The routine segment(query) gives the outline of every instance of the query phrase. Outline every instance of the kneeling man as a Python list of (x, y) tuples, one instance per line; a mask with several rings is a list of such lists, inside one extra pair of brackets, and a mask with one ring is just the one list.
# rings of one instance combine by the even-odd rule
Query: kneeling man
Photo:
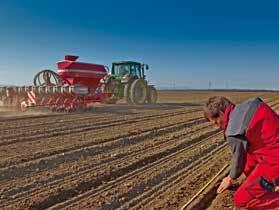
[[(247, 178), (234, 194), (234, 205), (237, 207), (259, 209), (265, 210), (268, 209), (279, 209), (279, 193), (276, 184), (279, 180), (279, 116), (264, 102), (259, 98), (252, 98), (238, 105), (233, 104), (231, 101), (224, 97), (217, 96), (209, 98), (203, 109), (204, 113), (206, 119), (215, 124), (224, 130), (224, 135), (231, 148), (232, 154), (232, 160), (230, 173), (222, 182), (217, 191), (220, 194), (232, 184), (232, 180), (237, 179), (243, 172)], [(271, 188), (265, 187), (269, 184), (273, 186)]]

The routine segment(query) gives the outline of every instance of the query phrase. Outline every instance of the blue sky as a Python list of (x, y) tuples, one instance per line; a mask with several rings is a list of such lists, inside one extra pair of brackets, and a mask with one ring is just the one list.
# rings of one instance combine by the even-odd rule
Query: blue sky
[(20, 85), (31, 84), (34, 74), (44, 68), (56, 69), (55, 63), (63, 58), (65, 54), (74, 54), (79, 55), (81, 60), (110, 66), (112, 61), (123, 60), (135, 60), (149, 64), (148, 79), (158, 87), (172, 87), (207, 88), (210, 80), (213, 88), (238, 88), (279, 89), (279, 24), (278, 1), (273, 0), (265, 1), (250, 0), (220, 1), (193, 0), (185, 1), (160, 1), (144, 0), (138, 1), (118, 0), (66, 1), (2, 0), (0, 10), (0, 84), (15, 84)]

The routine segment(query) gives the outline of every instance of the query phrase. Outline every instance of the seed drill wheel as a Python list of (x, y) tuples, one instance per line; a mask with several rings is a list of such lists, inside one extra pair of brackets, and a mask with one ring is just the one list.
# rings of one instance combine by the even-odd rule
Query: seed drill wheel
[(158, 96), (157, 90), (152, 86), (149, 86), (148, 89), (147, 99), (147, 103), (151, 104), (155, 104), (157, 102)]
[(130, 97), (133, 104), (144, 104), (146, 100), (147, 96), (147, 86), (146, 81), (145, 81), (141, 79), (137, 79), (132, 82), (130, 90)]
[(35, 86), (54, 86), (66, 84), (70, 85), (69, 81), (65, 80), (61, 78), (60, 77), (57, 73), (51, 70), (47, 69), (46, 69), (39, 72), (35, 75), (34, 80), (33, 82)]

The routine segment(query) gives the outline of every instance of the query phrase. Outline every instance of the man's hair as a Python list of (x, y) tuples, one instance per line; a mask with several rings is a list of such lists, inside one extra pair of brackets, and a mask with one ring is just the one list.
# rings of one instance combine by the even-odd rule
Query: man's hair
[(230, 101), (230, 100), (225, 97), (221, 96), (213, 96), (215, 97), (210, 97), (206, 103), (203, 108), (204, 113), (204, 117), (208, 120), (210, 119), (208, 118), (214, 118), (219, 117), (220, 112), (225, 112), (226, 107), (233, 102)]

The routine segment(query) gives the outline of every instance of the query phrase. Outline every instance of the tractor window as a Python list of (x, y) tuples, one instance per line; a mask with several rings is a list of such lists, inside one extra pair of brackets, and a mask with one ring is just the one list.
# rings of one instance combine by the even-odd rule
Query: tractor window
[(133, 76), (137, 76), (137, 77), (141, 78), (141, 76), (139, 66), (135, 65), (132, 65), (131, 68), (131, 73)]
[(125, 65), (116, 65), (115, 68), (115, 74), (122, 76), (130, 72), (129, 70), (129, 66)]

